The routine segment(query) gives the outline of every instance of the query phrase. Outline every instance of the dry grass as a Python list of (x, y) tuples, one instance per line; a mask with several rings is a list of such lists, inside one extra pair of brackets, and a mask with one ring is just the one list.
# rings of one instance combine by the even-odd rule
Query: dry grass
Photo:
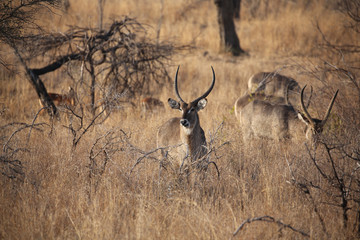
[[(328, 197), (314, 191), (310, 197), (292, 183), (292, 173), (319, 183), (322, 188), (328, 187), (314, 167), (304, 144), (280, 144), (264, 140), (255, 140), (245, 144), (233, 112), (233, 103), (246, 89), (247, 80), (254, 72), (277, 70), (298, 80), (300, 85), (312, 84), (317, 92), (311, 112), (321, 117), (335, 88), (342, 87), (333, 111), (343, 122), (339, 123), (334, 120), (328, 125), (339, 132), (338, 141), (345, 143), (351, 138), (353, 148), (358, 148), (359, 129), (343, 121), (354, 105), (352, 87), (335, 78), (327, 79), (334, 87), (330, 89), (308, 72), (318, 68), (327, 56), (317, 45), (323, 40), (315, 26), (317, 20), (323, 31), (335, 44), (358, 43), (356, 36), (341, 27), (344, 20), (341, 14), (320, 3), (305, 7), (301, 2), (294, 6), (277, 1), (280, 7), (278, 12), (271, 11), (265, 16), (261, 16), (264, 10), (258, 8), (254, 18), (251, 14), (251, 4), (245, 1), (242, 10), (242, 19), (236, 23), (242, 47), (251, 53), (249, 58), (235, 58), (217, 53), (218, 37), (215, 6), (212, 1), (184, 1), (164, 1), (162, 22), (160, 35), (163, 40), (172, 40), (179, 44), (193, 44), (197, 48), (190, 53), (175, 56), (167, 71), (175, 73), (177, 64), (182, 66), (179, 74), (180, 90), (184, 99), (189, 100), (201, 94), (211, 82), (211, 64), (215, 69), (217, 81), (214, 89), (208, 98), (208, 106), (200, 114), (200, 120), (208, 141), (215, 136), (214, 146), (216, 151), (210, 156), (219, 167), (221, 175), (217, 180), (215, 169), (211, 167), (205, 176), (191, 184), (174, 173), (169, 163), (167, 170), (159, 167), (159, 155), (153, 154), (158, 160), (144, 158), (134, 169), (137, 159), (143, 155), (128, 143), (140, 150), (149, 151), (156, 148), (156, 130), (166, 119), (179, 113), (168, 109), (163, 115), (156, 115), (147, 119), (141, 118), (138, 109), (126, 109), (113, 115), (103, 123), (92, 127), (81, 139), (76, 147), (72, 146), (74, 137), (69, 128), (69, 121), (63, 114), (62, 121), (51, 124), (46, 117), (40, 117), (35, 123), (47, 123), (34, 128), (27, 128), (10, 137), (21, 125), (6, 126), (0, 129), (1, 156), (9, 160), (19, 160), (23, 164), (12, 168), (8, 163), (1, 166), (0, 187), (0, 239), (229, 239), (242, 222), (249, 218), (268, 215), (310, 235), (312, 239), (343, 239), (356, 238), (354, 227), (357, 207), (352, 203), (349, 213), (349, 226), (343, 226), (341, 208), (329, 205)], [(9, 76), (5, 70), (1, 70), (0, 89), (0, 125), (17, 122), (31, 123), (39, 107), (36, 94), (23, 75)], [(154, 38), (161, 14), (161, 1), (121, 1), (107, 0), (105, 8), (105, 22), (116, 16), (128, 15), (152, 27), (149, 32)], [(97, 26), (97, 1), (71, 1), (70, 12), (50, 18), (44, 14), (43, 19), (52, 31), (64, 31), (68, 24)], [(272, 223), (255, 222), (246, 226), (235, 238), (246, 239), (300, 239), (304, 237), (300, 234)], [(70, 81), (60, 73), (43, 79), (49, 89), (60, 92), (65, 90)], [(166, 103), (168, 97), (174, 97), (173, 85), (163, 87), (157, 96)], [(355, 167), (356, 162), (340, 162), (342, 169)], [(327, 153), (320, 149), (317, 158), (322, 159)], [(108, 155), (101, 149), (107, 143), (114, 144), (105, 148)], [(222, 122), (221, 132), (214, 134)], [(13, 174), (17, 178), (10, 178), (4, 174)], [(92, 150), (99, 155), (92, 159)], [(352, 112), (356, 119), (358, 112)], [(18, 148), (14, 155), (9, 154)]]

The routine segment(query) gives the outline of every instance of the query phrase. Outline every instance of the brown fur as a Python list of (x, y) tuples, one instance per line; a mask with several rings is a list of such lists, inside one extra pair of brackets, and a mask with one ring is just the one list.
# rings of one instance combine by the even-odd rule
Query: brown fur
[[(74, 90), (70, 87), (68, 93), (66, 94), (60, 94), (56, 93), (48, 92), (48, 94), (51, 100), (52, 100), (56, 107), (71, 107), (75, 106), (75, 94)], [(39, 103), (41, 107), (44, 107), (40, 99), (39, 98)], [(40, 112), (42, 115), (44, 109)]]
[(140, 103), (141, 107), (142, 116), (145, 116), (151, 114), (155, 112), (164, 110), (164, 103), (160, 100), (156, 98), (150, 97), (144, 97), (146, 98), (141, 99)]
[(314, 141), (322, 131), (331, 110), (337, 94), (337, 91), (334, 95), (330, 103), (323, 120), (312, 118), (308, 113), (306, 108), (303, 103), (303, 93), (306, 87), (304, 87), (300, 96), (302, 105), (303, 113), (298, 112), (293, 106), (284, 104), (278, 104), (267, 101), (262, 94), (246, 95), (238, 99), (235, 103), (235, 113), (240, 123), (245, 141), (253, 136), (256, 137), (280, 140), (288, 138), (292, 139), (303, 138), (305, 134), (306, 139)]
[(299, 98), (301, 89), (299, 85), (293, 78), (278, 74), (275, 72), (260, 72), (256, 74), (249, 78), (248, 85), (248, 91), (251, 93), (261, 93), (267, 96), (279, 97), (283, 98), (283, 104), (291, 105), (298, 109), (300, 105), (299, 104)]
[[(177, 78), (179, 66), (175, 77), (175, 92), (179, 100), (179, 101), (169, 98), (168, 103), (171, 108), (179, 110), (183, 113), (181, 118), (172, 118), (159, 128), (157, 136), (157, 147), (169, 147), (179, 145), (181, 145), (181, 148), (176, 148), (177, 156), (181, 167), (185, 159), (189, 159), (192, 163), (205, 155), (207, 151), (206, 146), (206, 140), (204, 132), (200, 125), (200, 119), (199, 121), (198, 111), (202, 110), (206, 106), (207, 102), (206, 98), (213, 88), (215, 83), (215, 73), (212, 67), (213, 76), (213, 80), (209, 89), (201, 96), (189, 103), (186, 103), (180, 96), (177, 86)], [(164, 154), (169, 151), (163, 151)]]
[[(189, 158), (191, 162), (195, 161), (195, 160), (200, 158), (206, 154), (206, 140), (204, 132), (200, 125), (199, 117), (197, 111), (198, 110), (193, 109), (197, 107), (192, 104), (182, 103), (180, 108), (183, 114), (181, 118), (178, 117), (170, 119), (158, 129), (157, 142), (158, 147), (171, 146), (175, 147), (176, 146), (181, 145), (181, 147), (174, 151), (178, 155), (179, 159), (179, 164), (180, 166), (185, 158)], [(185, 119), (190, 123), (190, 128), (185, 127), (181, 124), (181, 120)]]

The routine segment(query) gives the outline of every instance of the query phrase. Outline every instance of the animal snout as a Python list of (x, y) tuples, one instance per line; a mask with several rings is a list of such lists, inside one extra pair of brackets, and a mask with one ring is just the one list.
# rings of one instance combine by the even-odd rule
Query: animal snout
[(186, 119), (182, 119), (179, 121), (181, 122), (179, 123), (185, 127), (189, 127), (190, 126), (190, 122)]

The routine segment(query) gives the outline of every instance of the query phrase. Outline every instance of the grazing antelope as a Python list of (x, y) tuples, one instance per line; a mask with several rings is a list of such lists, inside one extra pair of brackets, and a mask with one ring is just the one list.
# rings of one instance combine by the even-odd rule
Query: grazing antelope
[(244, 136), (245, 141), (252, 136), (268, 138), (277, 140), (288, 139), (297, 139), (302, 138), (305, 132), (306, 139), (311, 140), (315, 142), (317, 138), (322, 131), (331, 111), (336, 97), (338, 93), (338, 89), (331, 100), (323, 120), (312, 118), (305, 105), (303, 99), (304, 92), (306, 85), (301, 91), (300, 98), (301, 106), (303, 113), (296, 111), (293, 106), (282, 104), (273, 104), (263, 100), (256, 96), (252, 99), (246, 96), (240, 98), (236, 101), (235, 106), (236, 116), (239, 120)]
[[(48, 92), (48, 94), (50, 98), (53, 102), (56, 107), (68, 107), (73, 108), (71, 107), (75, 106), (75, 92), (72, 87), (69, 87), (68, 93), (64, 94), (60, 94), (56, 93)], [(41, 107), (45, 107), (42, 103), (40, 99), (39, 98), (39, 103)], [(40, 113), (42, 114), (44, 109), (42, 109)]]
[[(256, 74), (249, 78), (248, 85), (248, 90), (251, 94), (256, 93), (262, 93), (266, 96), (271, 96), (283, 98), (284, 102), (283, 103), (287, 105), (291, 105), (297, 108), (299, 106), (298, 101), (301, 89), (298, 83), (292, 78), (279, 74), (275, 72), (260, 72)], [(309, 98), (307, 106), (309, 105), (310, 98)]]
[(198, 111), (204, 109), (207, 103), (206, 97), (209, 95), (213, 88), (215, 83), (215, 73), (213, 68), (211, 67), (213, 75), (213, 79), (210, 88), (202, 95), (189, 103), (186, 103), (181, 97), (178, 90), (177, 78), (180, 65), (176, 72), (174, 85), (175, 89), (175, 93), (179, 101), (169, 98), (168, 103), (170, 107), (181, 111), (182, 116), (169, 119), (168, 121), (159, 128), (157, 135), (157, 147), (164, 147), (181, 145), (181, 147), (176, 149), (179, 155), (180, 166), (182, 166), (185, 159), (189, 157), (191, 162), (193, 162), (204, 156), (207, 152), (205, 135), (203, 130), (200, 125), (200, 119), (199, 121)]
[(164, 110), (164, 103), (160, 100), (156, 98), (150, 97), (146, 97), (142, 99), (141, 99), (140, 103), (141, 107), (142, 116), (146, 117), (146, 116), (159, 111)]

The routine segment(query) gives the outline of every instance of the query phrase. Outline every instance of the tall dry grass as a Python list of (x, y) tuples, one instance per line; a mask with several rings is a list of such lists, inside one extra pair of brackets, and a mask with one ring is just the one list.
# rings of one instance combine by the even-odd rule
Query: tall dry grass
[[(0, 239), (229, 239), (242, 222), (249, 218), (267, 215), (306, 233), (313, 239), (356, 239), (357, 215), (360, 207), (350, 200), (348, 226), (343, 226), (342, 210), (335, 198), (339, 193), (323, 179), (315, 167), (304, 143), (278, 143), (268, 140), (256, 140), (244, 142), (233, 111), (233, 103), (246, 89), (246, 81), (254, 72), (276, 70), (297, 79), (301, 85), (310, 84), (314, 86), (316, 95), (310, 109), (311, 114), (321, 117), (332, 93), (339, 87), (340, 91), (325, 136), (326, 140), (343, 144), (354, 159), (358, 159), (359, 133), (354, 88), (340, 76), (329, 74), (325, 79), (321, 67), (324, 61), (337, 61), (337, 56), (319, 47), (323, 40), (316, 28), (316, 21), (326, 36), (335, 44), (359, 43), (356, 35), (343, 27), (346, 20), (340, 13), (322, 2), (305, 4), (301, 1), (277, 1), (265, 8), (265, 0), (257, 7), (249, 1), (244, 1), (240, 19), (236, 24), (242, 47), (251, 54), (249, 58), (235, 58), (217, 53), (219, 39), (215, 7), (212, 1), (162, 1), (131, 1), (117, 1), (107, 0), (104, 11), (105, 23), (118, 16), (127, 15), (149, 25), (149, 34), (156, 38), (156, 31), (160, 29), (160, 39), (173, 41), (178, 44), (192, 44), (196, 49), (174, 56), (168, 71), (175, 74), (177, 64), (182, 66), (179, 75), (180, 92), (185, 100), (191, 100), (206, 90), (211, 81), (211, 64), (216, 72), (216, 85), (208, 100), (208, 106), (198, 114), (208, 141), (213, 140), (214, 151), (210, 156), (219, 168), (221, 178), (217, 178), (215, 169), (211, 164), (208, 172), (191, 184), (177, 174), (169, 161), (164, 168), (160, 166), (161, 155), (154, 153), (152, 158), (141, 159), (144, 153), (156, 148), (156, 129), (168, 118), (179, 113), (167, 108), (164, 113), (141, 119), (139, 109), (125, 109), (110, 116), (105, 122), (93, 126), (81, 138), (77, 145), (72, 144), (82, 132), (71, 132), (71, 127), (78, 122), (62, 113), (62, 120), (53, 122), (42, 116), (31, 125), (36, 113), (40, 109), (35, 91), (30, 87), (23, 74), (9, 75), (5, 69), (1, 69), (0, 90), (1, 147)], [(71, 1), (70, 11), (56, 15), (43, 14), (40, 19), (52, 31), (64, 31), (70, 23), (82, 26), (96, 26), (98, 22), (97, 1)], [(307, 237), (278, 224), (259, 221), (247, 225), (234, 238), (247, 239), (299, 239)], [(60, 72), (44, 78), (45, 85), (53, 91), (63, 92), (72, 81)], [(358, 181), (357, 162), (339, 154), (335, 155), (337, 165), (343, 173), (354, 171), (354, 182)], [(166, 103), (168, 97), (174, 97), (173, 85), (168, 84), (155, 95)], [(309, 195), (296, 183), (308, 183), (309, 180), (323, 191), (312, 189)], [(326, 151), (320, 146), (316, 156), (322, 167), (326, 165)], [(89, 124), (92, 118), (86, 118), (84, 124)]]

